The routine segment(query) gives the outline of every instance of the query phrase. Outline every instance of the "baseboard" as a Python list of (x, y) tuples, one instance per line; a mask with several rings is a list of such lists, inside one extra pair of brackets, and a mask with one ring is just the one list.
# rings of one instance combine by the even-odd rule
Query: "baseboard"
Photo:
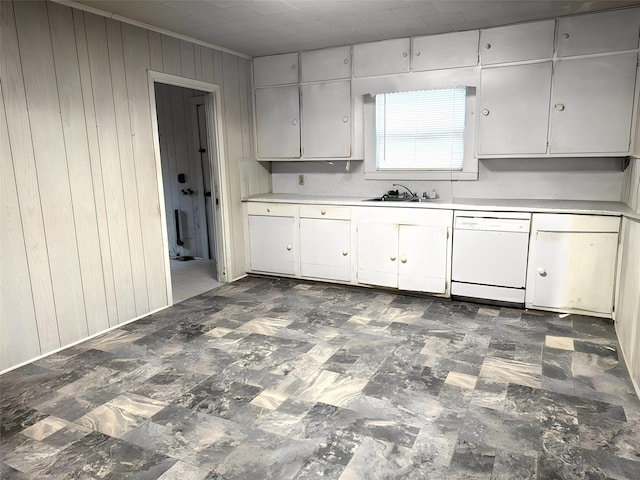
[(137, 317), (96, 333), (84, 338), (51, 351), (18, 364), (1, 371), (0, 372), (0, 376), (11, 371), (34, 362), (54, 354), (71, 347), (77, 345), (121, 327), (123, 326), (141, 319), (170, 307), (172, 305), (167, 305)]

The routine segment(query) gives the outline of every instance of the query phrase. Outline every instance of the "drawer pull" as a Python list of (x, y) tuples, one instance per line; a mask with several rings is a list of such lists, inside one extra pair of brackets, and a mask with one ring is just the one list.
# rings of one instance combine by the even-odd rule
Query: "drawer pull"
[(343, 256), (347, 256), (348, 255), (348, 251), (347, 250), (343, 250), (342, 253)]
[(485, 49), (491, 49), (492, 45), (489, 43), (488, 43), (485, 45)]
[(343, 118), (343, 122), (346, 123), (349, 121), (349, 117), (348, 116), (344, 116)]
[(349, 59), (345, 58), (344, 60), (344, 64), (348, 64), (349, 63)]
[(408, 56), (407, 52), (403, 52), (403, 57), (407, 57)]
[(418, 56), (420, 56), (420, 51), (417, 51), (415, 55)]
[(563, 111), (565, 109), (565, 105), (561, 103), (557, 103), (559, 104), (555, 104), (555, 106), (554, 106), (557, 111)]
[(562, 38), (566, 40), (567, 39), (571, 36), (567, 33), (563, 33), (565, 34), (562, 34)]
[(267, 208), (266, 211), (268, 213), (270, 213), (271, 210), (269, 209), (271, 208)]
[(488, 116), (490, 112), (488, 109), (483, 109), (482, 111), (482, 115), (484, 116)]
[(540, 276), (545, 277), (547, 274), (546, 270), (542, 267), (539, 267), (537, 270), (537, 272)]
[(391, 261), (395, 261), (396, 260), (396, 256), (395, 255), (391, 255), (390, 258)]
[(406, 256), (402, 255), (404, 256), (401, 256), (400, 260), (403, 264), (406, 263), (407, 263), (407, 259)]
[(288, 251), (291, 251), (292, 249), (292, 245), (290, 244), (288, 244), (286, 248), (287, 248)]
[(292, 125), (294, 125), (294, 126), (298, 124), (298, 120), (297, 119), (293, 119), (292, 121)]
[(325, 215), (326, 213), (326, 209), (325, 211), (324, 209), (320, 211), (321, 215)]

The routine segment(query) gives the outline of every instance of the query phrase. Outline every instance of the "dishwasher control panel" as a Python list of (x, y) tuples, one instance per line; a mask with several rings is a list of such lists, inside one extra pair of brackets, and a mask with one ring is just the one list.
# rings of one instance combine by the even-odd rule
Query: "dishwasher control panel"
[(480, 217), (471, 217), (459, 216), (455, 218), (454, 229), (461, 230), (492, 231), (515, 232), (528, 233), (530, 230), (530, 221), (523, 219), (502, 218)]

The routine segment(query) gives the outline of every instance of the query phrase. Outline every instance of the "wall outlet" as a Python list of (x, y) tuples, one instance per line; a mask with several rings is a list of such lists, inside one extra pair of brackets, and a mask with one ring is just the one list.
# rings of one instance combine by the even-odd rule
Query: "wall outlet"
[(300, 185), (304, 185), (304, 175), (300, 174), (298, 177), (298, 184)]

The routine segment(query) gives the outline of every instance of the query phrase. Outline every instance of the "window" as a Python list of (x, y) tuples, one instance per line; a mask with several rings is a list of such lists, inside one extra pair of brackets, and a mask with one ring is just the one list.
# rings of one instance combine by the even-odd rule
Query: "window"
[(456, 88), (380, 94), (375, 96), (375, 111), (376, 167), (377, 171), (392, 170), (433, 171), (462, 171), (464, 166), (465, 122), (466, 87)]

